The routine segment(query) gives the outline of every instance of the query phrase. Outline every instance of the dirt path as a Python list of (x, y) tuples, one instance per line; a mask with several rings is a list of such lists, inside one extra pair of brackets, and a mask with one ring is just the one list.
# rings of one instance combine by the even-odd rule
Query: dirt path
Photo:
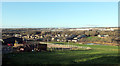
[(84, 49), (93, 49), (89, 47), (80, 46), (70, 45), (63, 45), (50, 43), (42, 42), (39, 43), (43, 44), (47, 44), (47, 47), (50, 48), (72, 48), (81, 49), (79, 48)]

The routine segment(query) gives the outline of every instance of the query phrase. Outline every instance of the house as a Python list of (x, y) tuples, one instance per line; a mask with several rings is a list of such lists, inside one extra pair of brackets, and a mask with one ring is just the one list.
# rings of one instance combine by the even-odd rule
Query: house
[(71, 42), (73, 40), (68, 40), (66, 41)]
[(75, 37), (73, 39), (75, 40), (79, 38)]
[(34, 35), (37, 37), (39, 37), (39, 35)]
[(72, 42), (77, 42), (78, 40), (77, 39), (73, 39)]
[(77, 35), (73, 35), (71, 36), (66, 38), (67, 40), (71, 40), (75, 38), (76, 36), (77, 38)]
[(22, 38), (26, 38), (27, 40), (28, 36), (26, 35), (22, 35)]
[(15, 37), (20, 37), (20, 34), (14, 34)]
[(3, 39), (5, 45), (10, 44), (14, 44), (15, 43), (15, 39), (18, 43), (18, 44), (22, 44), (23, 43), (23, 39), (22, 38), (12, 37), (11, 38)]
[(55, 36), (54, 41), (57, 41), (58, 38), (56, 37)]
[(102, 38), (110, 36), (108, 35), (98, 35), (98, 37)]
[(24, 46), (22, 45), (24, 44), (18, 44), (18, 41), (15, 40), (15, 42), (13, 46), (14, 47)]
[(58, 37), (56, 34), (55, 37)]
[(55, 38), (52, 37), (51, 40), (53, 41)]
[(59, 34), (56, 36), (60, 37), (62, 35)]
[(79, 39), (87, 37), (86, 35), (78, 35), (77, 37), (78, 41)]
[(110, 35), (104, 35), (104, 37), (108, 37)]
[(43, 38), (43, 36), (40, 36), (40, 38)]
[(0, 39), (0, 41), (3, 41), (3, 39)]
[(69, 36), (67, 35), (66, 33), (65, 37)]
[(58, 43), (60, 40), (61, 39), (57, 39)]
[(27, 38), (30, 38), (30, 35), (27, 35)]

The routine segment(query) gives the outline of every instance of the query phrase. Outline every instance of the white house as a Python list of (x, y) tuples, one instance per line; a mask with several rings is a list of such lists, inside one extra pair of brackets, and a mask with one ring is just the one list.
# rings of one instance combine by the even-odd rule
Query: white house
[(75, 42), (79, 41), (76, 39), (71, 40), (74, 42)]

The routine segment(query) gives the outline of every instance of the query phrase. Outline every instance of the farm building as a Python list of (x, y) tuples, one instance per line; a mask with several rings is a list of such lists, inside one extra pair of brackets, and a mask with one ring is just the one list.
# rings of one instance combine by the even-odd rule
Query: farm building
[(18, 43), (18, 44), (22, 44), (23, 43), (23, 39), (22, 38), (12, 37), (11, 38), (3, 39), (4, 43), (3, 44), (5, 45), (10, 44), (14, 44), (15, 43), (15, 39)]
[(32, 44), (28, 45), (29, 44), (26, 45), (17, 47), (18, 49), (18, 51), (26, 52), (37, 51), (47, 51), (47, 44)]

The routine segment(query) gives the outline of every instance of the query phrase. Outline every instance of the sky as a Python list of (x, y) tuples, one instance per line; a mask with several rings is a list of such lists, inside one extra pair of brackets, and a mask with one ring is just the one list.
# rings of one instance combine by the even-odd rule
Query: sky
[(72, 28), (89, 27), (117, 27), (118, 25), (118, 3), (116, 2), (3, 2), (2, 5), (2, 27), (5, 28)]

